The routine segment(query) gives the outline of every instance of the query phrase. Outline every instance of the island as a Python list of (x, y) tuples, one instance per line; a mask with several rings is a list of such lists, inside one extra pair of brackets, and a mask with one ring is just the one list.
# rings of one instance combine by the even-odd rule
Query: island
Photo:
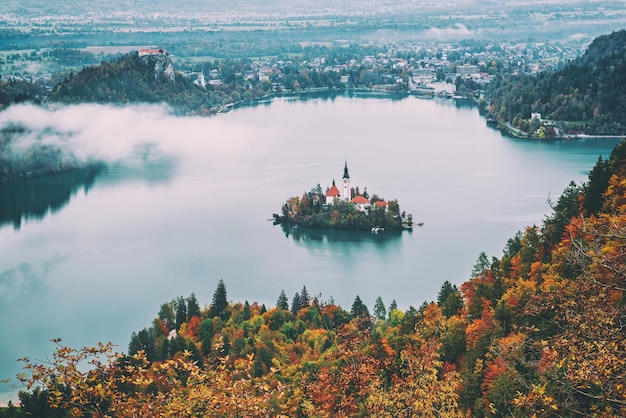
[(317, 228), (359, 230), (369, 230), (373, 233), (387, 231), (396, 231), (413, 228), (413, 216), (401, 210), (397, 200), (387, 200), (375, 194), (370, 196), (365, 186), (362, 193), (358, 187), (351, 187), (350, 177), (346, 160), (340, 188), (333, 182), (323, 193), (320, 183), (300, 197), (296, 196), (287, 199), (282, 207), (281, 214), (273, 214), (274, 224), (289, 224)]

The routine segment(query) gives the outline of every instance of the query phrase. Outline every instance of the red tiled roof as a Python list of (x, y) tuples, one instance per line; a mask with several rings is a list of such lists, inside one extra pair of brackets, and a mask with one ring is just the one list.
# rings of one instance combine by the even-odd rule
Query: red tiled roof
[(356, 195), (351, 201), (351, 203), (360, 204), (364, 204), (368, 203), (368, 199), (363, 196), (359, 195)]
[(164, 50), (162, 49), (156, 49), (140, 48), (139, 51), (140, 54), (145, 54), (143, 55), (150, 54), (155, 54), (164, 53)]
[(375, 204), (376, 206), (381, 207), (379, 208), (385, 207), (387, 206), (387, 202), (383, 201), (376, 201)]
[(330, 188), (326, 193), (326, 196), (329, 197), (335, 197), (340, 195), (340, 192), (338, 188), (333, 184)]

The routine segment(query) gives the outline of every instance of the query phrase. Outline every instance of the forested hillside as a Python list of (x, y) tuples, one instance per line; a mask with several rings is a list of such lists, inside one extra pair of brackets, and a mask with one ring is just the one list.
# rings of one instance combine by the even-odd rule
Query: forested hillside
[(39, 82), (29, 82), (16, 79), (0, 80), (0, 110), (12, 104), (27, 102), (39, 103), (47, 96), (48, 92), (46, 88)]
[(526, 75), (498, 76), (488, 89), (491, 102), (489, 114), (501, 123), (509, 123), (527, 132), (529, 128), (531, 111), (541, 113), (543, 118), (559, 122), (566, 121), (565, 129), (572, 129), (592, 134), (622, 135), (626, 133), (626, 31), (622, 30), (598, 37), (590, 45), (584, 55), (567, 65), (562, 70), (551, 73), (542, 73), (537, 76)]
[(201, 87), (194, 85), (190, 79), (176, 72), (170, 60), (165, 53), (140, 56), (136, 51), (122, 56), (116, 60), (102, 63), (97, 66), (86, 67), (76, 74), (71, 74), (68, 79), (56, 85), (48, 97), (49, 102), (74, 103), (94, 102), (99, 103), (117, 103), (121, 104), (142, 102), (147, 103), (157, 103), (164, 102), (169, 104), (176, 110), (182, 113), (208, 111), (209, 104), (206, 93)]
[[(555, 211), (540, 227), (531, 225), (508, 241), (500, 258), (480, 254), (470, 279), (458, 287), (444, 281), (436, 301), (400, 311), (393, 300), (388, 306), (379, 298), (371, 311), (357, 295), (349, 311), (330, 301), (311, 295), (305, 286), (289, 300), (283, 291), (274, 306), (228, 301), (225, 282), (220, 281), (207, 308), (201, 308), (195, 295), (162, 304), (152, 324), (132, 335), (127, 355), (116, 356), (109, 344), (77, 350), (59, 345), (50, 362), (38, 363), (25, 359), (25, 374), (21, 378), (30, 390), (41, 384), (44, 390), (21, 393), (22, 410), (11, 410), (15, 417), (28, 412), (41, 417), (51, 406), (59, 416), (205, 416), (223, 417), (308, 416), (323, 417), (346, 416), (404, 417), (467, 416), (624, 416), (626, 412), (626, 292), (626, 142), (616, 147), (609, 160), (599, 160), (585, 185), (571, 184), (554, 205)], [(87, 373), (80, 365), (89, 360), (94, 368)]]

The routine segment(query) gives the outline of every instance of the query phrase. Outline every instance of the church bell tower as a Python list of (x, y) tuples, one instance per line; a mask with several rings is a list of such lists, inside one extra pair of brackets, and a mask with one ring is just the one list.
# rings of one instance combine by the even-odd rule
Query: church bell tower
[(350, 188), (350, 177), (348, 172), (347, 161), (345, 163), (343, 178), (342, 188), (342, 192), (341, 196), (344, 201), (350, 202), (352, 197), (351, 195)]

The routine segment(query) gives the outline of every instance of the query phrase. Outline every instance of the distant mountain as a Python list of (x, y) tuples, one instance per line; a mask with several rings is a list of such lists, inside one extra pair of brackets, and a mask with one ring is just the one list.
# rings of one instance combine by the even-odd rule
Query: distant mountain
[(175, 71), (171, 61), (165, 52), (154, 51), (141, 56), (136, 51), (122, 56), (116, 60), (85, 68), (56, 85), (48, 97), (48, 102), (57, 102), (69, 104), (87, 102), (120, 104), (133, 103), (167, 103), (180, 113), (198, 112), (207, 107), (207, 94), (201, 87), (197, 86), (188, 78)]
[(542, 118), (557, 121), (565, 121), (567, 127), (591, 134), (626, 134), (626, 31), (622, 30), (601, 36), (593, 41), (584, 55), (565, 66), (562, 70), (537, 76), (513, 76), (497, 79), (490, 88), (490, 114), (501, 123), (509, 123), (524, 130), (529, 121), (531, 112), (541, 113)]

